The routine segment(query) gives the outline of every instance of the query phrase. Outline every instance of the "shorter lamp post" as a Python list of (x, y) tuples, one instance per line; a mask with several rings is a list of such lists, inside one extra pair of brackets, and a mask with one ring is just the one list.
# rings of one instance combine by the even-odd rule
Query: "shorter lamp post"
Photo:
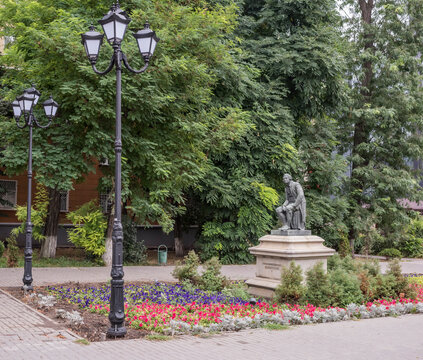
[[(32, 181), (32, 141), (33, 127), (45, 128), (49, 127), (56, 114), (58, 108), (58, 104), (51, 97), (43, 103), (45, 114), (49, 121), (44, 125), (40, 124), (33, 113), (33, 107), (37, 104), (41, 93), (33, 87), (26, 89), (22, 95), (17, 97), (15, 101), (12, 104), (15, 119), (18, 127), (22, 129), (29, 126), (29, 139), (28, 162), (28, 184), (27, 207), (26, 235), (25, 250), (24, 254), (25, 256), (23, 283), (22, 289), (26, 291), (33, 290), (32, 283), (32, 236), (31, 209)], [(21, 119), (24, 122), (21, 124)]]
[(138, 70), (132, 68), (121, 48), (126, 29), (131, 20), (126, 13), (120, 8), (118, 0), (110, 10), (99, 22), (102, 26), (108, 42), (113, 47), (113, 53), (108, 67), (104, 71), (100, 71), (95, 67), (104, 35), (98, 32), (91, 26), (89, 31), (81, 35), (87, 56), (95, 73), (101, 75), (108, 74), (115, 66), (116, 70), (116, 111), (115, 164), (115, 216), (112, 235), (113, 245), (112, 249), (111, 290), (109, 318), (111, 325), (107, 332), (108, 336), (123, 337), (127, 331), (124, 325), (125, 319), (123, 289), (124, 282), (123, 261), (123, 233), (121, 221), (121, 155), (122, 151), (121, 128), (121, 75), (123, 64), (130, 72), (138, 74), (146, 71), (159, 39), (150, 28), (148, 22), (144, 24), (144, 29), (132, 34), (137, 42), (139, 51), (144, 61), (144, 66)]

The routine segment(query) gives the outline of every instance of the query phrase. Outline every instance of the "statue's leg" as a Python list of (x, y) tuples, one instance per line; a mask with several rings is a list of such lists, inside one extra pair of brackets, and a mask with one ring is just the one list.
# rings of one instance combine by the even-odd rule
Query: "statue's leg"
[(289, 229), (289, 224), (287, 220), (286, 212), (284, 211), (283, 210), (282, 206), (276, 209), (276, 212), (278, 217), (281, 221), (283, 226), (282, 227), (281, 229), (284, 230)]
[(293, 214), (292, 210), (287, 210), (286, 213), (286, 223), (287, 229), (292, 229), (292, 218)]

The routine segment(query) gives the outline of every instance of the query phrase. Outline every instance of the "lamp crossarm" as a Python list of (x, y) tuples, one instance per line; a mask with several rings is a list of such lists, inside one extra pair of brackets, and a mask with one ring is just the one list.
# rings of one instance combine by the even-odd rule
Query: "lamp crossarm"
[(139, 70), (134, 69), (130, 66), (126, 56), (123, 52), (122, 54), (122, 59), (125, 66), (128, 70), (132, 72), (137, 74), (145, 72), (149, 64), (148, 59), (145, 63), (144, 67)]
[(101, 75), (105, 75), (110, 72), (113, 68), (114, 65), (116, 61), (115, 56), (116, 56), (114, 53), (111, 59), (110, 63), (107, 69), (103, 71), (100, 71), (96, 68), (95, 63), (91, 63), (93, 69), (96, 74)]
[(49, 127), (50, 126), (52, 122), (52, 118), (49, 118), (49, 122), (45, 125), (41, 125), (38, 121), (34, 115), (33, 118), (33, 119), (37, 127), (44, 129)]
[[(25, 120), (25, 116), (23, 113), (23, 117), (22, 114), (17, 120), (15, 117), (16, 124), (18, 128), (23, 129), (29, 125), (29, 122)], [(24, 122), (24, 125), (21, 125), (20, 123), (22, 118), (23, 118)]]

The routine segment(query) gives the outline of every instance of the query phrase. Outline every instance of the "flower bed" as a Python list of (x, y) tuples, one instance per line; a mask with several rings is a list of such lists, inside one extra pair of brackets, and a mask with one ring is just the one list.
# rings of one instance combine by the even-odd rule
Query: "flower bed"
[[(156, 283), (152, 285), (137, 286), (133, 285), (126, 285), (124, 289), (126, 319), (128, 327), (167, 334), (193, 333), (223, 331), (233, 331), (248, 328), (255, 328), (270, 323), (283, 324), (303, 324), (346, 320), (356, 318), (368, 318), (415, 313), (423, 313), (423, 286), (419, 284), (413, 285), (417, 287), (419, 292), (416, 299), (398, 299), (380, 300), (360, 305), (351, 304), (345, 308), (321, 308), (308, 304), (304, 306), (285, 304), (270, 304), (266, 302), (259, 302), (254, 305), (248, 303), (238, 298), (229, 297), (219, 293), (206, 292), (199, 290), (189, 291), (184, 289), (179, 285), (170, 285), (162, 283)], [(48, 292), (56, 297), (67, 301), (89, 311), (108, 315), (109, 310), (110, 286), (97, 287), (83, 288), (49, 287)]]

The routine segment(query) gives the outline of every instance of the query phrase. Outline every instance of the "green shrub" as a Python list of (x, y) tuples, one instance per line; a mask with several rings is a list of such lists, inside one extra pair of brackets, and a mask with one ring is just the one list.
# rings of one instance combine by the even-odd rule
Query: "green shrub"
[(347, 235), (343, 236), (340, 243), (338, 252), (340, 256), (340, 257), (345, 258), (343, 257), (351, 256), (351, 252), (352, 254), (350, 243), (347, 236), (345, 236)]
[(281, 283), (275, 290), (274, 301), (281, 303), (290, 303), (292, 304), (301, 302), (304, 296), (305, 292), (305, 288), (303, 284), (302, 285), (303, 279), (302, 270), (300, 266), (296, 265), (293, 260), (288, 267), (283, 267), (281, 274)]
[(0, 258), (3, 256), (5, 248), (5, 246), (3, 242), (4, 241), (0, 241)]
[[(47, 189), (41, 185), (37, 185), (37, 191), (35, 195), (34, 204), (31, 208), (31, 222), (33, 226), (32, 231), (32, 235), (34, 240), (40, 242), (44, 241), (45, 237), (43, 234), (45, 223), (48, 211), (49, 198)], [(17, 219), (21, 222), (20, 226), (13, 229), (11, 233), (17, 237), (20, 234), (24, 234), (26, 230), (27, 212), (27, 206), (21, 206), (17, 205), (16, 208), (16, 215)]]
[(350, 255), (346, 256), (343, 258), (338, 254), (334, 254), (334, 255), (328, 258), (327, 263), (328, 269), (329, 271), (338, 269), (342, 269), (346, 271), (355, 271), (356, 267), (355, 263), (351, 256)]
[(401, 258), (402, 254), (401, 253), (398, 249), (392, 248), (387, 248), (385, 249), (384, 249), (377, 255), (381, 256), (385, 256), (391, 258)]
[(251, 297), (251, 296), (248, 292), (248, 286), (244, 283), (246, 282), (238, 281), (237, 282), (229, 283), (222, 291), (223, 294), (230, 297), (234, 297), (239, 298), (245, 301), (248, 301)]
[(214, 291), (220, 291), (224, 288), (227, 283), (227, 279), (223, 276), (222, 276), (220, 271), (222, 266), (219, 262), (218, 257), (212, 257), (211, 259), (206, 261), (203, 266), (204, 270), (200, 277), (198, 282), (199, 288), (203, 290)]
[(140, 242), (137, 238), (137, 230), (135, 222), (133, 222), (129, 216), (123, 216), (122, 219), (123, 233), (124, 237), (123, 246), (123, 258), (124, 262), (128, 263), (143, 264), (146, 260), (147, 254), (147, 250), (142, 239)]
[(17, 236), (12, 233), (11, 233), (9, 237), (6, 240), (8, 244), (7, 251), (7, 266), (10, 267), (17, 267), (18, 265), (19, 249), (17, 245)]
[(307, 271), (306, 276), (307, 288), (306, 286), (305, 298), (308, 302), (316, 306), (325, 307), (329, 306), (331, 302), (331, 290), (329, 282), (329, 278), (326, 272), (323, 267), (323, 262), (320, 262)]
[(349, 304), (352, 303), (360, 304), (364, 301), (364, 297), (361, 291), (360, 286), (360, 282), (358, 278), (354, 272), (346, 271), (342, 267), (334, 270), (329, 273), (329, 281), (331, 289), (332, 295), (332, 306), (336, 306), (345, 307)]
[(197, 254), (192, 250), (184, 257), (183, 262), (177, 260), (175, 268), (172, 273), (173, 276), (181, 282), (188, 281), (193, 284), (197, 284), (199, 280), (198, 268), (200, 264), (200, 260)]
[(399, 248), (404, 256), (411, 257), (423, 257), (423, 218), (421, 215), (417, 215), (417, 217), (411, 221), (410, 225), (407, 230), (406, 236), (407, 236), (405, 240), (399, 243)]
[(96, 259), (100, 259), (105, 251), (105, 233), (107, 226), (107, 222), (99, 207), (95, 203), (94, 201), (90, 201), (74, 211), (67, 214), (67, 217), (75, 227), (68, 232), (69, 239), (74, 245), (85, 249), (85, 251), (95, 257)]
[(372, 298), (368, 299), (370, 300), (386, 298), (393, 298), (398, 296), (395, 289), (396, 285), (396, 281), (395, 277), (391, 274), (387, 275), (378, 274), (378, 275), (370, 279), (370, 285), (372, 293)]
[(389, 262), (389, 268), (387, 272), (388, 277), (390, 274), (394, 280), (394, 288), (396, 297), (401, 295), (399, 294), (404, 294), (405, 297), (410, 298), (415, 298), (417, 294), (415, 288), (410, 286), (407, 278), (402, 275), (401, 263), (397, 258)]

